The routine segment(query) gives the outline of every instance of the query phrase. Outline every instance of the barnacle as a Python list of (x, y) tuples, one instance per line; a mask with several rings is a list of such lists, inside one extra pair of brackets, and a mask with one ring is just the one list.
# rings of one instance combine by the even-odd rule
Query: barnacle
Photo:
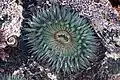
[(49, 8), (44, 8), (40, 11), (36, 11), (38, 12), (32, 16), (32, 20), (28, 19), (30, 20), (24, 25), (23, 29), (25, 38), (28, 42), (26, 43), (29, 48), (29, 53), (31, 53), (36, 56), (35, 57), (37, 60), (48, 61), (49, 65), (51, 68), (52, 69), (56, 71), (54, 72), (60, 72), (62, 71), (66, 73), (73, 72), (82, 71), (80, 70), (86, 69), (90, 66), (90, 62), (95, 56), (94, 51), (95, 53), (96, 47), (95, 43), (95, 38), (94, 33), (91, 27), (90, 23), (87, 18), (80, 16), (79, 15), (76, 11), (70, 8), (67, 8), (64, 6), (54, 4)]
[(11, 75), (13, 76), (9, 75), (4, 75), (6, 76), (2, 77), (2, 80), (26, 80), (22, 77), (18, 76), (15, 76)]

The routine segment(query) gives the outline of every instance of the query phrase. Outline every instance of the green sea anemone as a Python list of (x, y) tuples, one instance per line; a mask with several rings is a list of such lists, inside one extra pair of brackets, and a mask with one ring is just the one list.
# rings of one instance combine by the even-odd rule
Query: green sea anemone
[(26, 38), (24, 39), (28, 41), (27, 44), (28, 48), (29, 46), (29, 52), (33, 54), (37, 60), (47, 61), (51, 69), (55, 70), (55, 72), (62, 72), (60, 71), (67, 73), (80, 71), (86, 69), (90, 66), (90, 63), (95, 56), (94, 52), (95, 52), (96, 47), (95, 43), (95, 38), (94, 33), (91, 27), (90, 23), (87, 18), (80, 16), (79, 15), (75, 10), (68, 8), (64, 7), (66, 6), (55, 5), (55, 4), (48, 8), (44, 8), (40, 11), (37, 11), (36, 13), (32, 15), (32, 19), (28, 19), (30, 20), (24, 25), (23, 30)]
[(22, 77), (18, 76), (15, 76), (7, 75), (3, 77), (2, 80), (26, 80)]

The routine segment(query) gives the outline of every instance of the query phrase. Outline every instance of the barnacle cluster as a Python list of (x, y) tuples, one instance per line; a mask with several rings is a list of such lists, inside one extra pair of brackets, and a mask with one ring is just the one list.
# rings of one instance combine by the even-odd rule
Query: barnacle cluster
[(86, 69), (90, 66), (90, 62), (93, 58), (94, 60), (95, 55), (94, 53), (96, 49), (94, 32), (93, 31), (91, 27), (90, 23), (86, 17), (80, 16), (79, 15), (76, 11), (70, 8), (65, 8), (67, 7), (56, 4), (53, 4), (50, 8), (44, 8), (40, 11), (37, 11), (37, 13), (33, 14), (32, 19), (27, 22), (27, 24), (25, 24), (23, 29), (25, 34), (25, 40), (27, 40), (27, 46), (29, 46), (29, 52), (35, 55), (35, 58), (38, 60), (47, 61), (52, 69), (56, 72), (64, 71), (66, 73), (72, 72), (76, 72), (81, 70)]

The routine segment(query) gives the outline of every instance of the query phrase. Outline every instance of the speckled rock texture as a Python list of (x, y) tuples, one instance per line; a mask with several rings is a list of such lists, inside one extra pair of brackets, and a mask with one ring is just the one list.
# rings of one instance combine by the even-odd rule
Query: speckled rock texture
[(20, 27), (22, 26), (21, 23), (23, 19), (22, 12), (22, 6), (17, 4), (15, 1), (17, 0), (1, 0), (0, 3), (0, 18), (1, 26), (0, 24), (1, 28), (0, 29), (4, 30), (3, 34), (5, 37), (5, 39), (8, 44), (6, 44), (6, 46), (12, 43), (13, 45), (15, 41), (11, 39), (9, 42), (9, 38), (14, 35), (18, 37), (20, 36)]
[[(119, 61), (120, 55), (120, 23), (117, 17), (118, 17), (118, 13), (117, 12), (112, 6), (108, 0), (0, 0), (0, 76), (1, 78), (4, 74), (19, 75), (29, 80), (119, 80), (120, 66), (119, 68), (120, 63), (120, 59)], [(21, 32), (20, 28), (21, 28), (23, 24), (27, 21), (28, 18), (32, 18), (29, 16), (37, 10), (41, 10), (42, 8), (51, 6), (51, 4), (57, 3), (64, 6), (69, 7), (76, 10), (79, 14), (86, 17), (90, 20), (91, 24), (93, 27), (97, 37), (98, 37), (98, 43), (100, 51), (97, 53), (98, 59), (93, 63), (89, 69), (81, 71), (76, 73), (63, 75), (62, 73), (58, 74), (55, 74), (54, 71), (51, 71), (47, 64), (39, 61), (34, 60), (32, 55), (27, 53), (27, 48), (22, 39), (23, 37), (20, 32)]]

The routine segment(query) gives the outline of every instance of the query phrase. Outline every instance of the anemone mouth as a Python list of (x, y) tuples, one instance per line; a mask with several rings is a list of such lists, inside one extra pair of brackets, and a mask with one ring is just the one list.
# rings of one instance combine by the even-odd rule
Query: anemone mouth
[[(49, 25), (49, 26), (47, 24), (45, 28), (44, 26), (43, 39), (44, 39), (46, 44), (51, 50), (52, 52), (53, 50), (55, 54), (67, 54), (65, 55), (73, 54), (75, 50), (76, 46), (76, 44), (75, 46), (76, 42), (74, 38), (76, 36), (72, 33), (74, 32), (71, 32), (69, 28), (65, 27), (68, 25), (60, 25), (61, 23), (64, 24), (64, 22), (60, 22), (54, 23), (54, 22), (50, 24)], [(52, 27), (50, 30), (50, 26), (49, 28), (50, 25)]]
[(44, 9), (41, 11), (36, 13), (36, 15), (33, 15), (31, 20), (28, 21), (23, 30), (26, 32), (25, 36), (27, 41), (28, 41), (27, 43), (29, 47), (32, 46), (32, 48), (28, 51), (33, 54), (34, 54), (38, 61), (39, 60), (43, 60), (43, 61), (47, 60), (47, 62), (49, 62), (50, 67), (57, 72), (63, 71), (64, 72), (74, 72), (82, 70), (80, 69), (85, 69), (89, 67), (91, 59), (95, 57), (95, 55), (94, 53), (96, 48), (95, 43), (96, 45), (94, 33), (91, 28), (91, 26), (87, 19), (87, 18), (82, 17), (81, 18), (77, 12), (71, 9), (67, 9), (66, 7), (58, 5), (52, 5), (50, 8)]
[(60, 30), (62, 31), (56, 31), (58, 32), (54, 33), (54, 39), (60, 43), (62, 44), (66, 44), (71, 42), (71, 38), (70, 34), (66, 31), (64, 30)]
[[(62, 49), (63, 50), (65, 49), (66, 50), (70, 49), (72, 46), (72, 44), (70, 43), (72, 43), (70, 34), (68, 34), (70, 33), (64, 30), (62, 31), (63, 30), (59, 31), (58, 31), (54, 33), (54, 38), (55, 42), (53, 42), (57, 44), (55, 44), (57, 48), (60, 48), (58, 50)], [(56, 50), (57, 50), (57, 49), (56, 48)], [(60, 51), (59, 50), (59, 52), (60, 52)], [(65, 52), (66, 51), (64, 51), (64, 52)]]

